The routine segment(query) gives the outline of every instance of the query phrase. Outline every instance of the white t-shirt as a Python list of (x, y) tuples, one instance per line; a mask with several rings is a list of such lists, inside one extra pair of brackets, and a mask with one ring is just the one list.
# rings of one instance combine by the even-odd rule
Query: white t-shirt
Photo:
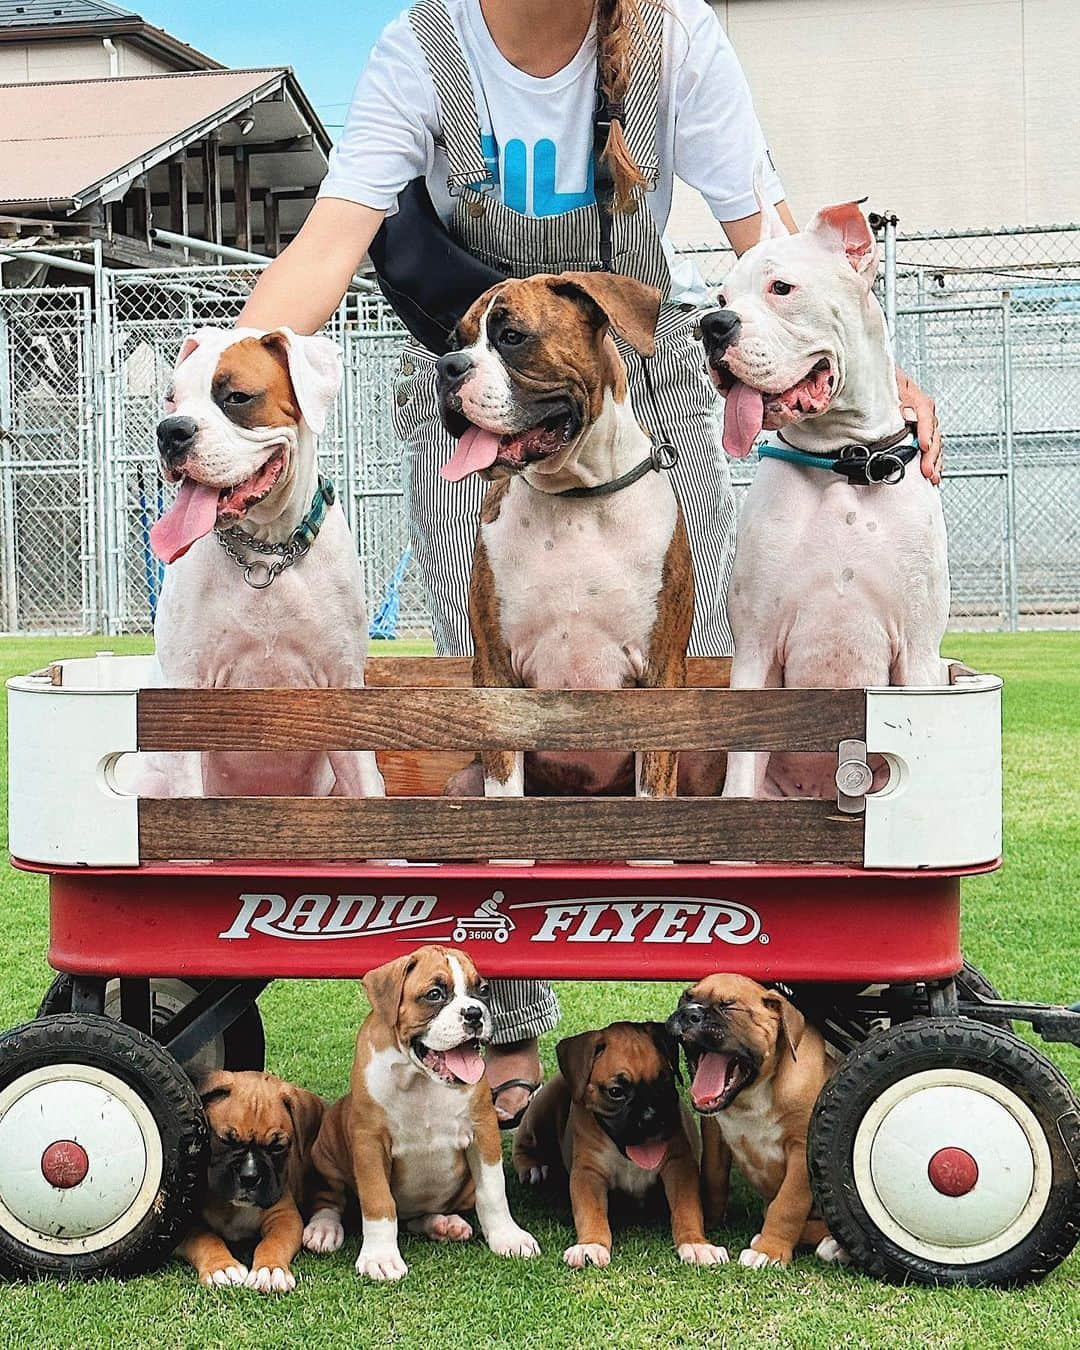
[[(516, 68), (502, 55), (488, 31), (479, 0), (445, 0), (471, 74), (486, 160), (497, 170), (497, 192), (511, 209), (533, 216), (558, 214), (594, 201), (592, 151), (596, 50), (594, 25), (571, 62), (553, 76), (538, 79)], [(718, 222), (742, 218), (756, 211), (752, 183), (755, 166), (767, 152), (743, 71), (719, 21), (705, 0), (667, 0), (658, 102), (658, 183), (645, 197), (661, 234), (669, 216), (674, 176), (700, 191)], [(319, 196), (341, 198), (393, 213), (399, 192), (410, 181), (424, 174), (436, 209), (446, 222), (454, 209), (447, 187), (448, 166), (445, 152), (434, 144), (440, 129), (438, 101), (423, 54), (405, 12), (383, 31), (357, 84), (341, 138), (333, 152)], [(664, 241), (672, 271), (672, 301), (698, 304), (706, 299), (701, 281), (688, 259), (679, 260)], [(766, 190), (775, 203), (784, 197), (781, 185), (767, 158)]]

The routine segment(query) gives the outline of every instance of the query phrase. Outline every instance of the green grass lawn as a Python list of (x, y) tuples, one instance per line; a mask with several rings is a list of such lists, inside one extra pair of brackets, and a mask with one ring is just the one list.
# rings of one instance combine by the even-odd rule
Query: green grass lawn
[[(123, 1284), (11, 1286), (0, 1290), (0, 1347), (213, 1346), (550, 1346), (885, 1347), (1075, 1347), (1080, 1345), (1080, 1253), (1039, 1286), (1013, 1292), (893, 1288), (801, 1258), (788, 1271), (752, 1272), (733, 1266), (702, 1271), (680, 1268), (663, 1228), (616, 1230), (614, 1264), (605, 1271), (568, 1272), (560, 1257), (572, 1238), (566, 1212), (552, 1212), (511, 1182), (511, 1205), (543, 1245), (543, 1257), (528, 1263), (501, 1262), (478, 1243), (454, 1250), (408, 1238), (402, 1247), (411, 1272), (401, 1286), (362, 1285), (353, 1272), (356, 1239), (332, 1258), (300, 1258), (301, 1287), (288, 1298), (269, 1302), (250, 1292), (208, 1293), (181, 1264)], [(946, 653), (1005, 676), (1006, 867), (996, 875), (971, 880), (964, 888), (964, 950), (1008, 995), (1067, 1001), (1080, 998), (1080, 928), (1075, 870), (1080, 817), (1080, 633), (949, 636)], [(280, 982), (262, 997), (270, 1068), (331, 1097), (343, 1091), (364, 1003), (357, 984)], [(45, 881), (5, 870), (0, 875), (5, 937), (0, 980), (0, 1027), (32, 1017), (47, 981)], [(664, 1017), (674, 1004), (674, 986), (624, 983), (562, 985), (565, 1033), (623, 1018)], [(25, 672), (56, 656), (149, 649), (147, 639), (48, 639), (0, 640), (0, 675)], [(754, 1230), (760, 1207), (739, 1190), (724, 1243), (737, 1253)], [(1048, 1051), (1080, 1088), (1080, 1053), (1057, 1045)], [(404, 644), (378, 644), (383, 651), (410, 651)], [(543, 1046), (550, 1067), (555, 1037)]]

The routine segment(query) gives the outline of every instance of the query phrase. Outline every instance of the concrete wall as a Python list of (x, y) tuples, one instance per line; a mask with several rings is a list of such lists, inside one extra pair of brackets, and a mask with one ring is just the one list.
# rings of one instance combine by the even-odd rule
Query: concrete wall
[[(108, 77), (110, 73), (110, 58), (99, 37), (61, 41), (44, 40), (17, 44), (0, 44), (0, 83), (16, 83), (90, 79)], [(154, 56), (121, 39), (114, 39), (118, 57), (118, 75), (133, 76), (171, 72), (179, 68), (177, 64)]]
[[(871, 208), (896, 211), (906, 229), (1054, 223), (1080, 220), (1080, 154), (1076, 129), (1080, 124), (1080, 0), (712, 0), (745, 67), (769, 144), (798, 218), (804, 221), (820, 204), (867, 196)], [(677, 242), (693, 242), (717, 237), (710, 214), (693, 192), (678, 188), (671, 230)]]

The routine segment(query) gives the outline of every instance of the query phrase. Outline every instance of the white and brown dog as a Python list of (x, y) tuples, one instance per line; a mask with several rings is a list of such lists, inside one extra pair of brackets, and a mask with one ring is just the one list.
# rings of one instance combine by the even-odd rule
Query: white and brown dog
[[(485, 497), (469, 586), (475, 686), (603, 689), (682, 686), (693, 607), (693, 577), (684, 519), (668, 477), (651, 471), (652, 443), (631, 408), (624, 365), (610, 333), (616, 332), (644, 356), (652, 356), (660, 293), (632, 279), (600, 273), (564, 273), (503, 282), (479, 297), (458, 325), (458, 349), (440, 357), (437, 368), (441, 414), (446, 428), (460, 440), (443, 474), (453, 481), (475, 471), (497, 480)], [(530, 783), (555, 793), (591, 794), (635, 789), (640, 796), (672, 796), (677, 788), (677, 756), (662, 751), (639, 754), (633, 780), (627, 752), (539, 753), (529, 755)], [(522, 796), (526, 780), (523, 754), (496, 751), (482, 756), (486, 796)]]
[(325, 1117), (311, 1157), (326, 1186), (314, 1199), (315, 1212), (303, 1235), (306, 1248), (314, 1252), (336, 1251), (344, 1237), (342, 1217), (348, 1192), (359, 1196), (364, 1235), (356, 1273), (377, 1280), (400, 1280), (408, 1271), (398, 1247), (399, 1221), (410, 1231), (441, 1241), (467, 1241), (473, 1231), (460, 1212), (474, 1207), (490, 1249), (503, 1256), (530, 1257), (540, 1252), (535, 1239), (514, 1222), (507, 1204), (499, 1127), (479, 1050), (492, 1034), (486, 986), (464, 951), (428, 945), (368, 973), (363, 982), (372, 1009), (358, 1033), (349, 1094), (333, 1105)]
[[(341, 359), (336, 345), (324, 336), (301, 337), (287, 329), (271, 331), (203, 329), (187, 339), (181, 349), (157, 435), (164, 477), (180, 484), (175, 502), (151, 530), (151, 546), (167, 566), (155, 623), (156, 653), (163, 683), (173, 687), (362, 687), (368, 624), (358, 557), (341, 507), (320, 481), (315, 446), (341, 382)], [(302, 752), (276, 756), (269, 772), (264, 754), (218, 753), (174, 755), (158, 761), (156, 779), (142, 790), (159, 795), (383, 795), (382, 779), (371, 752)]]
[[(764, 427), (779, 457), (762, 458), (741, 512), (728, 609), (735, 641), (732, 688), (797, 687), (837, 688), (947, 683), (947, 671), (938, 651), (949, 613), (949, 578), (945, 527), (939, 491), (922, 475), (903, 419), (886, 322), (872, 289), (877, 262), (876, 240), (857, 204), (825, 208), (800, 234), (790, 235), (773, 207), (761, 198), (762, 240), (738, 259), (722, 286), (721, 308), (701, 320), (709, 371), (725, 399), (724, 446), (735, 458), (748, 455)], [(730, 758), (724, 795), (833, 797), (836, 756), (739, 753)]]

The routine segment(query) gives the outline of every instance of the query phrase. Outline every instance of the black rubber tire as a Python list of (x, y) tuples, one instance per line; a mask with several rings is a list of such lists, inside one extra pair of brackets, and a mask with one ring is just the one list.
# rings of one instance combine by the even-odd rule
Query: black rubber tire
[[(1063, 1074), (1042, 1053), (1003, 1028), (953, 1016), (903, 1022), (877, 1032), (847, 1057), (823, 1089), (813, 1112), (808, 1137), (808, 1165), (813, 1192), (825, 1222), (861, 1272), (883, 1279), (937, 1285), (1017, 1285), (1041, 1278), (1070, 1254), (1080, 1236), (1080, 1104)], [(920, 1071), (953, 1067), (982, 1074), (1015, 1093), (1033, 1113), (1044, 1131), (1052, 1162), (1052, 1180), (1046, 1208), (1032, 1230), (1013, 1248), (991, 1259), (968, 1265), (937, 1262), (904, 1250), (876, 1226), (857, 1193), (853, 1164), (853, 1148), (859, 1124), (874, 1101), (893, 1084)]]
[[(997, 988), (981, 969), (965, 959), (961, 971), (955, 978), (957, 993), (961, 999), (978, 996), (999, 1000), (1003, 997)], [(1001, 1026), (1011, 1031), (1015, 1031), (1015, 1025), (1011, 1020), (991, 1021), (987, 1020), (987, 1024)], [(983, 1021), (981, 1017), (973, 1019)]]
[(63, 1278), (129, 1274), (145, 1271), (165, 1261), (201, 1207), (205, 1187), (208, 1150), (208, 1126), (199, 1096), (179, 1064), (153, 1039), (108, 1017), (67, 1013), (38, 1019), (0, 1035), (0, 1090), (23, 1074), (49, 1065), (82, 1064), (105, 1070), (132, 1087), (149, 1110), (159, 1132), (162, 1154), (162, 1175), (157, 1195), (135, 1228), (99, 1251), (69, 1255), (38, 1250), (15, 1237), (0, 1224), (0, 1274), (23, 1279), (49, 1276)]
[[(257, 1004), (253, 1002), (246, 1006), (239, 1016), (222, 1034), (224, 1062), (220, 1067), (231, 1071), (260, 1070), (265, 1069), (265, 1040), (262, 1020)], [(53, 980), (42, 999), (37, 1016), (41, 1017), (71, 1012), (73, 976), (61, 972)], [(166, 1019), (166, 1013), (152, 1004), (153, 1031), (156, 1037), (160, 1026)], [(189, 980), (175, 977), (177, 982), (187, 985), (195, 992), (207, 985), (207, 980), (193, 979)]]

